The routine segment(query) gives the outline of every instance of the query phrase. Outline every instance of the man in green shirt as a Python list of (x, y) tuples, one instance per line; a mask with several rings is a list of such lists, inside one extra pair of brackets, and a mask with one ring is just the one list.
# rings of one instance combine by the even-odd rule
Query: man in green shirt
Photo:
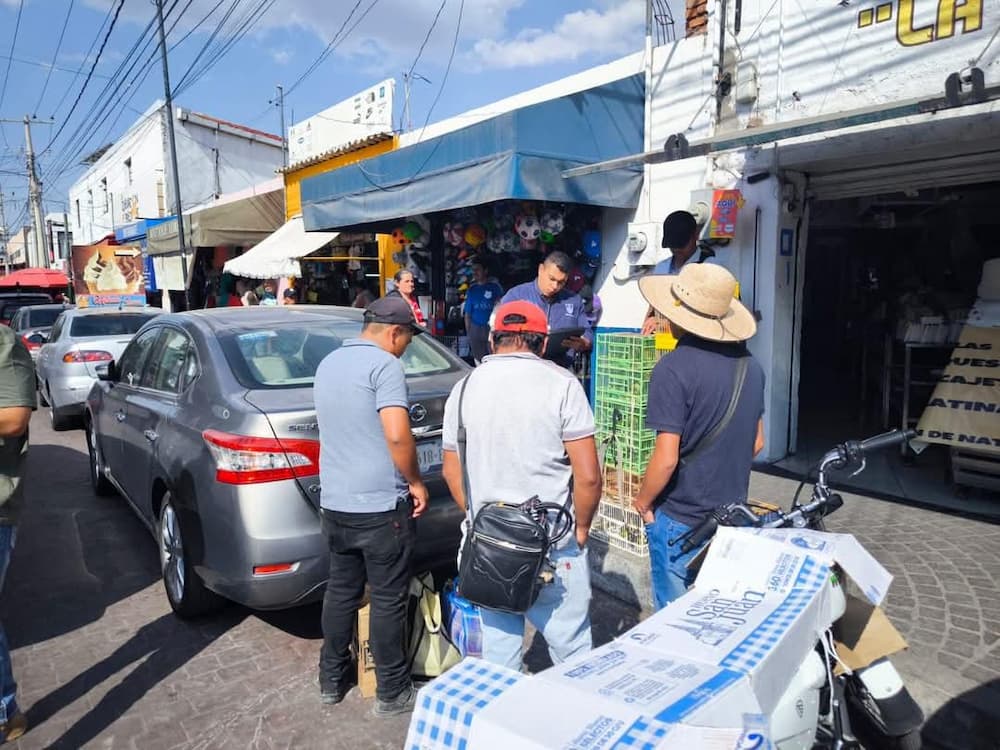
[[(31, 414), (36, 407), (35, 372), (29, 353), (9, 327), (0, 325), (0, 589), (2, 587), (16, 539), (16, 525), (23, 494), (23, 484), (28, 446), (28, 426)], [(0, 625), (0, 743), (11, 741), (23, 735), (27, 727), (26, 719), (17, 706), (16, 689), (6, 634)]]

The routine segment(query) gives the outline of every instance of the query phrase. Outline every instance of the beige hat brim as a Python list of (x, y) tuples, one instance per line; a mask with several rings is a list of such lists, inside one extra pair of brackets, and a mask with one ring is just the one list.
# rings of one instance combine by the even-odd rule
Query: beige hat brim
[(756, 320), (750, 311), (737, 299), (733, 299), (727, 312), (722, 318), (714, 318), (703, 315), (678, 302), (672, 291), (674, 283), (678, 277), (665, 275), (651, 275), (639, 279), (639, 288), (646, 301), (658, 312), (680, 328), (702, 339), (721, 342), (740, 342), (748, 340), (755, 335), (757, 328)]

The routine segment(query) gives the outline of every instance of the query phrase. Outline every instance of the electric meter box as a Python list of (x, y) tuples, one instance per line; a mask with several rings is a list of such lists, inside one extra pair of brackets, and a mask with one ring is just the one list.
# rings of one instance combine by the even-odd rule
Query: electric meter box
[(629, 224), (627, 228), (628, 232), (625, 249), (630, 265), (635, 266), (655, 266), (659, 259), (661, 242), (660, 234), (661, 230), (660, 224), (653, 222), (636, 222)]

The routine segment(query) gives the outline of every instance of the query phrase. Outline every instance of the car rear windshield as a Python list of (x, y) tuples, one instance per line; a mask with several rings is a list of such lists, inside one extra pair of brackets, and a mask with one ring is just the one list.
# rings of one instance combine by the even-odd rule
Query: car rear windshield
[(15, 313), (22, 307), (37, 305), (51, 302), (51, 299), (46, 297), (28, 297), (24, 297), (4, 300), (0, 298), (0, 316), (4, 319), (12, 319)]
[(70, 331), (70, 338), (77, 338), (124, 335), (132, 336), (148, 321), (155, 316), (151, 314), (131, 313), (84, 316), (80, 316), (73, 319)]
[(52, 326), (57, 318), (64, 311), (60, 308), (49, 308), (45, 309), (33, 309), (28, 314), (27, 325), (30, 327), (41, 327)]
[[(292, 324), (249, 329), (231, 329), (219, 337), (232, 371), (243, 385), (249, 388), (287, 388), (312, 386), (317, 368), (324, 357), (348, 339), (358, 337), (361, 329), (361, 322), (347, 319), (307, 324), (296, 322)], [(440, 345), (429, 340), (428, 336), (415, 336), (401, 360), (407, 377), (429, 376), (461, 369), (459, 362)]]

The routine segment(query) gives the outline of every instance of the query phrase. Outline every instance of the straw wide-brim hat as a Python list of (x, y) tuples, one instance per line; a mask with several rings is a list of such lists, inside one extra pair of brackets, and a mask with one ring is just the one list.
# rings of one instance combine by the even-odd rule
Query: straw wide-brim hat
[(737, 285), (735, 277), (722, 266), (699, 263), (686, 263), (677, 275), (650, 275), (639, 280), (640, 292), (654, 309), (680, 328), (702, 339), (721, 342), (742, 342), (756, 334), (757, 326), (754, 316), (735, 296)]

